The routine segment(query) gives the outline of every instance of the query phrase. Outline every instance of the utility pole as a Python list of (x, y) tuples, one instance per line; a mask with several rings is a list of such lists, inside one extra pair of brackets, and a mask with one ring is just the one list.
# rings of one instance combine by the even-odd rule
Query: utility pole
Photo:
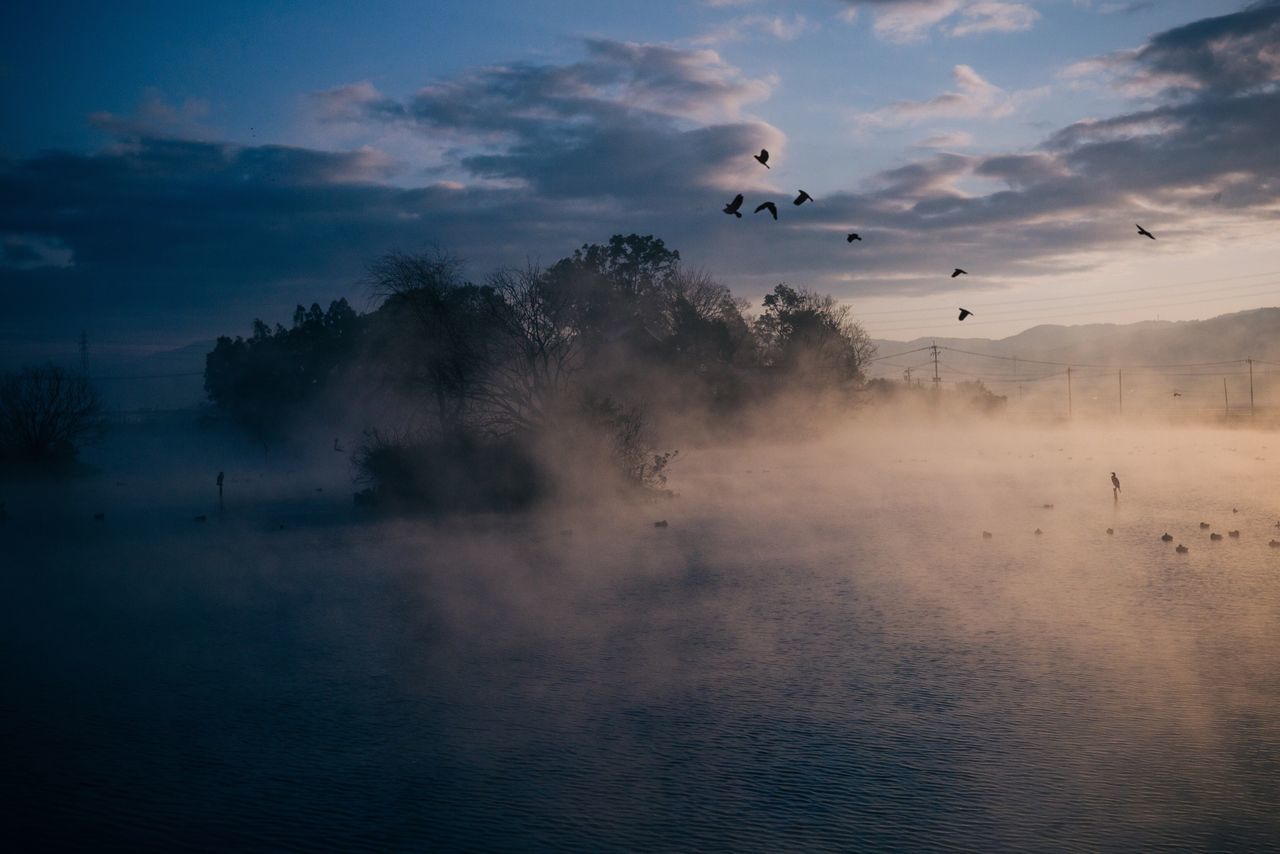
[(911, 376), (913, 369), (909, 367), (904, 370), (905, 380), (906, 384), (909, 388), (911, 384)]
[(1073, 413), (1071, 382), (1072, 369), (1068, 366), (1067, 371), (1068, 408), (1068, 413), (1070, 419)]
[(87, 377), (89, 372), (88, 339), (86, 331), (82, 330), (79, 341), (79, 351), (81, 371), (82, 375)]
[(1255, 415), (1254, 404), (1253, 370), (1253, 359), (1247, 359), (1249, 370), (1250, 407), (1250, 412), (1252, 418)]
[(940, 389), (940, 379), (938, 369), (938, 348), (935, 342), (931, 345), (932, 353), (932, 358), (934, 371), (933, 382), (933, 386), (935, 393)]
[(1123, 373), (1122, 369), (1118, 369), (1118, 379), (1119, 401), (1119, 414), (1123, 416)]
[(1224, 400), (1224, 415), (1229, 417), (1229, 406), (1227, 386), (1227, 380), (1225, 376), (1223, 378)]

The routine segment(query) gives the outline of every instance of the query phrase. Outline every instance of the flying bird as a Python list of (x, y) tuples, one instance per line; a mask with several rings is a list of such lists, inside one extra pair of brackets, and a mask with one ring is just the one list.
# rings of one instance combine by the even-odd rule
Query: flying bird
[(759, 163), (767, 168), (772, 168), (768, 166), (769, 153), (767, 150), (762, 148), (759, 154), (753, 156)]
[(800, 189), (797, 196), (792, 203), (797, 206), (801, 205), (807, 201), (813, 201), (813, 198), (805, 191)]
[(743, 217), (739, 210), (744, 201), (744, 194), (737, 194), (734, 199), (723, 208), (724, 213), (736, 216), (738, 218)]
[(846, 239), (849, 244), (855, 241), (861, 241), (862, 239), (858, 233), (849, 233)]
[(767, 201), (757, 207), (754, 212), (758, 213), (762, 210), (766, 210), (770, 212), (774, 220), (776, 221), (778, 217), (776, 204), (771, 201)]
[(960, 268), (955, 268), (951, 276), (952, 279), (961, 275), (968, 275), (967, 271)]
[(1183, 395), (1179, 392), (1174, 392), (1173, 391), (1172, 396), (1176, 397), (1180, 397)]
[(1147, 237), (1155, 241), (1155, 236), (1138, 224), (1135, 224), (1139, 235)]
[(969, 316), (974, 314), (968, 310), (961, 307), (959, 310), (959, 321), (963, 321)]

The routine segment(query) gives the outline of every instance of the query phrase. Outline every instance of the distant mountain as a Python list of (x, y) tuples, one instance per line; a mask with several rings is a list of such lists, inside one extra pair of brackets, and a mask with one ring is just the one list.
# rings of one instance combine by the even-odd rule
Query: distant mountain
[[(989, 355), (1081, 365), (1137, 365), (1208, 363), (1250, 358), (1280, 363), (1280, 307), (1254, 309), (1198, 321), (1146, 321), (1132, 324), (1040, 325), (1004, 339), (966, 338), (918, 338), (907, 342), (876, 338), (877, 356), (889, 356), (932, 344)], [(948, 355), (948, 360), (970, 364), (971, 357)]]
[(912, 379), (930, 383), (933, 374), (932, 351), (919, 349), (938, 345), (939, 376), (944, 384), (979, 379), (1001, 394), (1032, 395), (1046, 388), (1055, 396), (1065, 389), (1065, 383), (1054, 379), (1072, 365), (1076, 408), (1094, 401), (1100, 410), (1117, 403), (1121, 369), (1127, 402), (1202, 408), (1249, 405), (1249, 366), (1241, 360), (1253, 359), (1253, 392), (1259, 406), (1280, 406), (1280, 307), (1249, 310), (1198, 321), (1148, 321), (1131, 324), (1041, 325), (1004, 339), (966, 338), (919, 338), (908, 341), (876, 339), (878, 361), (871, 364), (867, 373), (873, 378), (904, 379), (905, 368), (912, 368)]

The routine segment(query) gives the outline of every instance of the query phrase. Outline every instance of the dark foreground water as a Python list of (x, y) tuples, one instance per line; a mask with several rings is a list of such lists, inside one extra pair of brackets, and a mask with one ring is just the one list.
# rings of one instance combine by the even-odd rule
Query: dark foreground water
[[(1259, 850), (1280, 848), (1280, 550), (1267, 547), (1280, 511), (1279, 441), (1264, 435), (1184, 431), (1154, 443), (1149, 435), (1071, 432), (947, 437), (927, 431), (847, 438), (816, 447), (693, 454), (678, 472), (679, 499), (636, 508), (595, 508), (511, 519), (367, 522), (354, 515), (338, 472), (236, 473), (236, 500), (220, 516), (167, 470), (116, 470), (69, 488), (8, 492), (10, 519), (0, 526), (0, 717), (6, 833), (32, 851), (73, 843), (87, 849), (506, 850)], [(1118, 467), (1125, 478), (1123, 501), (1113, 504), (1107, 474)], [(1182, 556), (1157, 539), (1167, 529), (1192, 549)], [(1199, 521), (1242, 536), (1210, 542)]]

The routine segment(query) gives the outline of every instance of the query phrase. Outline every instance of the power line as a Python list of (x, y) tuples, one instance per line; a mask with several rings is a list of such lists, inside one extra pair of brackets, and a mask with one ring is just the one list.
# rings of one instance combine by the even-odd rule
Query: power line
[(142, 380), (145, 379), (154, 379), (183, 377), (204, 376), (204, 371), (192, 372), (126, 376), (96, 376), (89, 378), (96, 381)]
[(931, 349), (930, 347), (922, 347), (911, 350), (905, 351), (899, 353), (882, 356), (880, 356), (866, 360), (867, 363), (877, 362), (885, 359), (896, 358), (913, 353), (920, 352)]
[(1092, 368), (1108, 370), (1122, 369), (1210, 367), (1245, 363), (1247, 359), (1239, 359), (1226, 361), (1205, 363), (1168, 364), (1142, 365), (1112, 364), (1102, 365), (1029, 359), (1013, 356), (1005, 356), (975, 352), (939, 345), (940, 349), (972, 356), (1008, 361), (1076, 368)]

